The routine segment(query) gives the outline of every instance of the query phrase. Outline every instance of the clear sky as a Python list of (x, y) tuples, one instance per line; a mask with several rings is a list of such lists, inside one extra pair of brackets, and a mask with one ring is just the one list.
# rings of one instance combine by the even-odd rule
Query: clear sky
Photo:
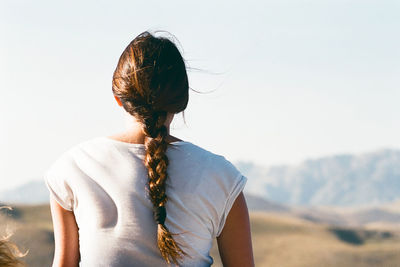
[(50, 164), (66, 149), (84, 140), (97, 136), (110, 135), (124, 129), (123, 113), (112, 98), (111, 77), (121, 52), (136, 35), (145, 30), (167, 30), (177, 37), (183, 49), (183, 55), (189, 67), (203, 69), (204, 71), (189, 70), (190, 86), (199, 91), (213, 91), (208, 94), (192, 93), (186, 116), (186, 126), (179, 115), (171, 133), (226, 157), (234, 162), (241, 160), (252, 161), (267, 166), (276, 164), (297, 163), (305, 159), (340, 153), (361, 153), (382, 148), (400, 148), (400, 34), (400, 3), (394, 0), (364, 1), (320, 0), (228, 1), (36, 1), (2, 0), (0, 7), (0, 191), (41, 177)]

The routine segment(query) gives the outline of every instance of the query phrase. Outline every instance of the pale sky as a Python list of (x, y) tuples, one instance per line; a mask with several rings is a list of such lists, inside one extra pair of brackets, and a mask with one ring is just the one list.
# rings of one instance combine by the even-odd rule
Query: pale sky
[(384, 148), (400, 148), (400, 35), (400, 2), (394, 0), (364, 1), (319, 0), (231, 1), (33, 1), (1, 0), (0, 7), (0, 191), (41, 177), (50, 164), (65, 150), (78, 143), (96, 136), (109, 135), (121, 131), (124, 126), (123, 113), (114, 101), (111, 90), (111, 78), (118, 59), (126, 45), (139, 33), (146, 30), (167, 30), (176, 36), (183, 49), (183, 55), (190, 67), (203, 69), (203, 72), (189, 71), (190, 87), (200, 91), (213, 91), (208, 94), (191, 93), (186, 115), (186, 127), (179, 115), (171, 133), (234, 161), (252, 161), (265, 166), (298, 163), (306, 159), (341, 153), (362, 153)]

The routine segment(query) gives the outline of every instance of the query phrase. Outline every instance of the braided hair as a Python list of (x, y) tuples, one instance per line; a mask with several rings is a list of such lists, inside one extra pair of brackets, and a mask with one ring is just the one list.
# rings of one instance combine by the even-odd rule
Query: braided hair
[(119, 97), (125, 110), (136, 118), (143, 126), (143, 132), (145, 136), (145, 151), (144, 164), (147, 169), (148, 174), (147, 193), (153, 205), (154, 218), (157, 224), (157, 242), (161, 255), (168, 264), (172, 263), (177, 264), (186, 254), (175, 241), (173, 235), (164, 224), (167, 215), (166, 204), (168, 199), (166, 193), (167, 168), (169, 162), (166, 153), (168, 145), (166, 139), (168, 131), (165, 125), (168, 113), (179, 113), (187, 107), (189, 84), (184, 61), (178, 49), (172, 41), (164, 37), (156, 37), (147, 31), (140, 34), (126, 47), (120, 58), (113, 76), (112, 89), (115, 96)]

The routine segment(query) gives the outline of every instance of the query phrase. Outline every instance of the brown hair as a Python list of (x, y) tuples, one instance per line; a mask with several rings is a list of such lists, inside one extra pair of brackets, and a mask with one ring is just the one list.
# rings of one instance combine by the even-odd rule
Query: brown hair
[(172, 235), (164, 223), (166, 215), (165, 205), (167, 201), (166, 190), (168, 159), (166, 153), (168, 144), (166, 140), (168, 133), (165, 123), (168, 113), (179, 113), (187, 107), (189, 86), (185, 63), (179, 51), (173, 42), (165, 37), (156, 37), (147, 31), (138, 35), (125, 49), (120, 58), (113, 76), (112, 88), (114, 95), (120, 99), (125, 110), (132, 115), (143, 124), (143, 131), (146, 136), (145, 143), (146, 154), (144, 158), (144, 163), (148, 171), (148, 193), (153, 206), (154, 217), (158, 226), (157, 237), (159, 250), (167, 263), (177, 263), (186, 254), (175, 241)]

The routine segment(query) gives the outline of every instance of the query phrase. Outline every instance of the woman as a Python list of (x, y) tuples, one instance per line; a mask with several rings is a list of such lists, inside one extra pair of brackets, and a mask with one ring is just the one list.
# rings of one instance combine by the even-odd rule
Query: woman
[(179, 51), (172, 41), (164, 37), (156, 37), (147, 31), (136, 37), (122, 53), (113, 76), (112, 89), (116, 101), (127, 113), (131, 122), (125, 133), (104, 137), (97, 137), (83, 142), (66, 151), (46, 172), (45, 181), (51, 193), (51, 206), (56, 246), (53, 266), (88, 266), (163, 266), (167, 265), (192, 266), (210, 266), (214, 261), (209, 255), (213, 239), (217, 239), (221, 259), (225, 266), (254, 266), (253, 260), (248, 211), (242, 191), (247, 179), (225, 158), (207, 151), (189, 142), (183, 141), (169, 134), (169, 126), (175, 114), (183, 111), (187, 107), (189, 84), (184, 61)]

